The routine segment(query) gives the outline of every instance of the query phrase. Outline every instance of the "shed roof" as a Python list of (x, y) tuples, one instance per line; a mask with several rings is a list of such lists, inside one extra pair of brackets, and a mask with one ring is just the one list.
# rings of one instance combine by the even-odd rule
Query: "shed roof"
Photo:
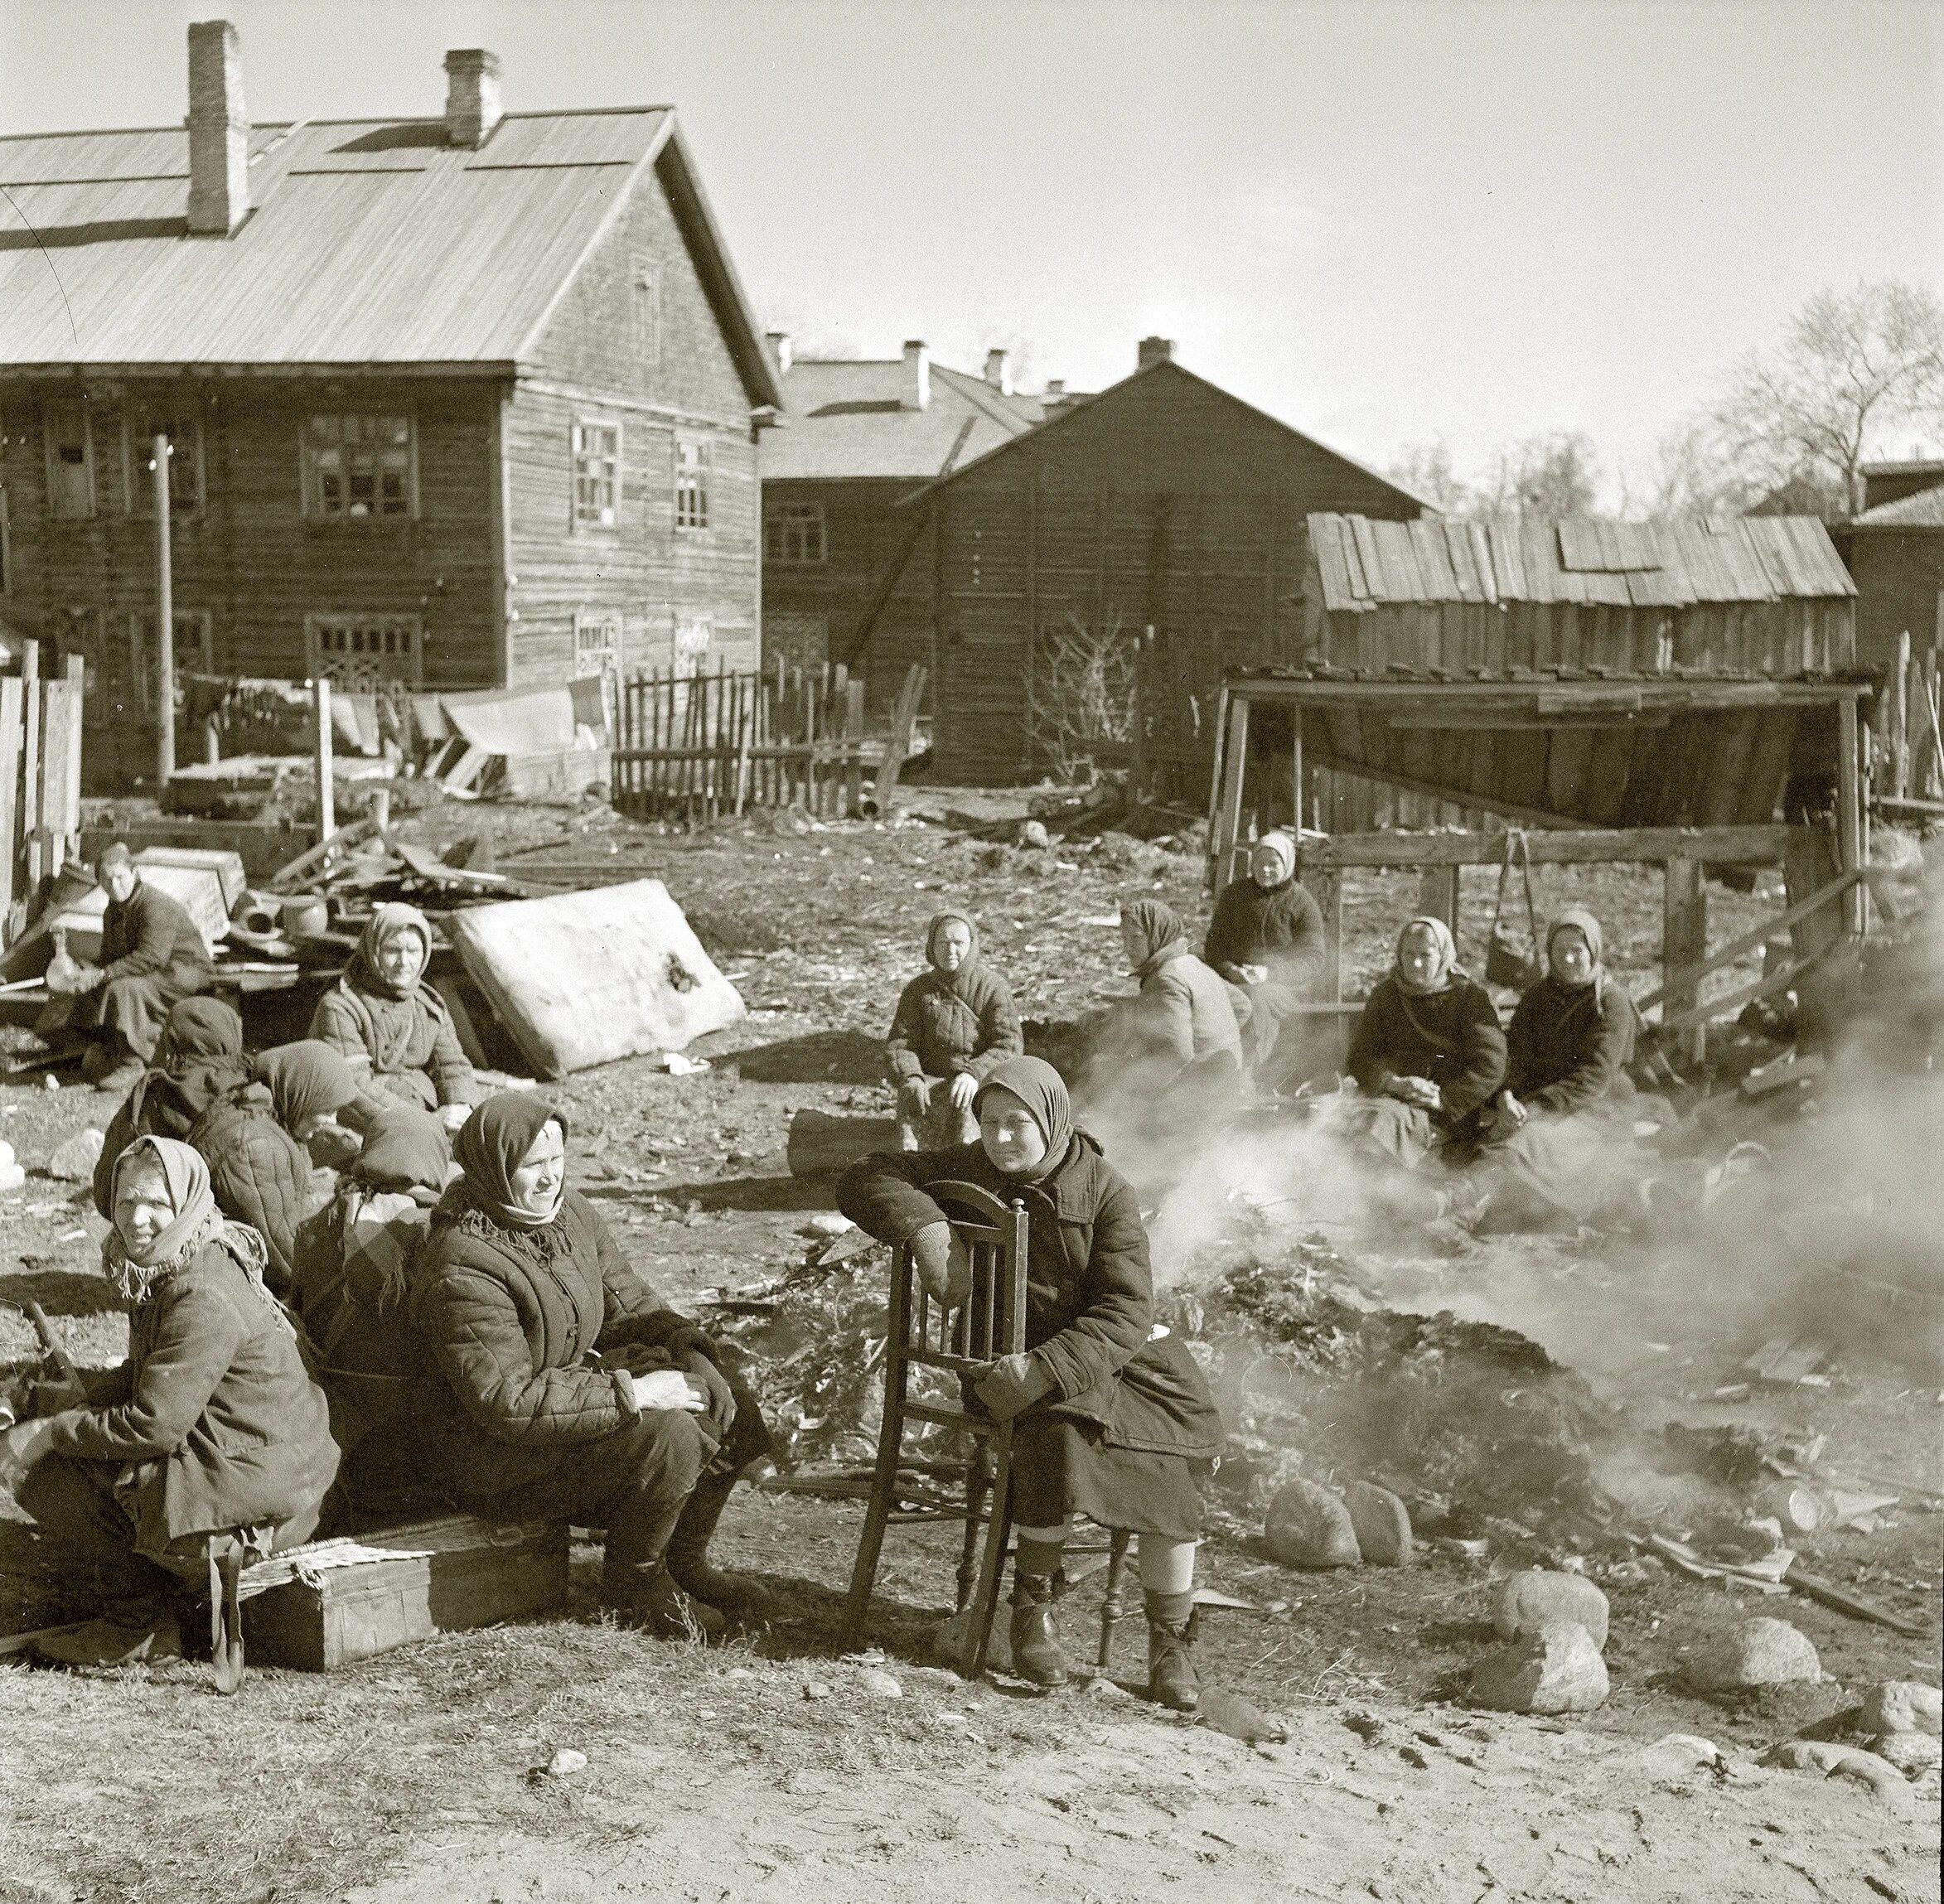
[(929, 400), (924, 408), (902, 407), (909, 371), (902, 358), (887, 360), (798, 359), (781, 377), (786, 419), (781, 427), (763, 432), (760, 456), (764, 480), (878, 478), (931, 481), (1033, 427), (1046, 412), (1039, 396), (1003, 393), (983, 379), (932, 362), (929, 366)]
[(1940, 467), (1938, 483), (1891, 502), (1881, 504), (1860, 514), (1854, 519), (1850, 527), (1858, 529), (1919, 528), (1944, 528), (1944, 467)]
[(778, 402), (773, 369), (670, 107), (508, 115), (481, 148), (452, 146), (442, 119), (331, 121), (253, 126), (249, 133), (251, 214), (230, 238), (187, 236), (188, 152), (184, 127), (0, 138), (0, 368), (352, 365), (516, 364), (534, 350), (547, 319), (641, 176), (658, 166), (753, 403)]
[(1577, 519), (1488, 524), (1432, 517), (1405, 523), (1313, 513), (1307, 520), (1327, 612), (1362, 612), (1395, 605), (1512, 602), (1640, 607), (1852, 597), (1856, 592), (1822, 522), (1803, 517), (1725, 517), (1646, 524)]

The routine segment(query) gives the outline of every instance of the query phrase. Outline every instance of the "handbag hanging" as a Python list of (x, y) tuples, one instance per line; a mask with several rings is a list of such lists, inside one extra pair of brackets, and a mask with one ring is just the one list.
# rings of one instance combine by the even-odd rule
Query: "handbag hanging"
[[(1505, 852), (1500, 870), (1494, 917), (1487, 953), (1485, 975), (1487, 983), (1523, 992), (1544, 976), (1544, 954), (1532, 890), (1529, 849), (1524, 831), (1513, 828), (1507, 832)], [(1531, 953), (1521, 953), (1507, 930), (1505, 920), (1506, 888), (1516, 857), (1522, 876)]]

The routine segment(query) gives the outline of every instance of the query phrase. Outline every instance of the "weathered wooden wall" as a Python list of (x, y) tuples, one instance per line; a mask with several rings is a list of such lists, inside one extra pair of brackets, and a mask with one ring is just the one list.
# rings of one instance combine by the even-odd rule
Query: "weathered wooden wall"
[(1858, 587), (1856, 641), (1858, 665), (1881, 671), (1895, 664), (1900, 636), (1908, 631), (1914, 650), (1924, 651), (1944, 641), (1944, 527), (1884, 527), (1853, 529), (1845, 557)]

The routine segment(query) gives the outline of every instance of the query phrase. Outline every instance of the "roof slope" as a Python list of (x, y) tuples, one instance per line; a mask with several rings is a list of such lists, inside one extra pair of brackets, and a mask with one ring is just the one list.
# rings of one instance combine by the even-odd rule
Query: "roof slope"
[(670, 108), (508, 115), (482, 148), (451, 146), (442, 120), (310, 122), (250, 128), (250, 215), (229, 239), (186, 236), (187, 133), (183, 128), (0, 138), (0, 366), (515, 364), (534, 346), (544, 322), (637, 181), (658, 161), (670, 166), (677, 207), (754, 402), (775, 403), (777, 393), (759, 333), (701, 195)]
[(902, 399), (910, 374), (902, 359), (887, 360), (796, 360), (781, 377), (787, 421), (762, 433), (760, 456), (764, 480), (892, 478), (928, 481), (1028, 430), (1045, 414), (1040, 397), (1003, 394), (979, 378), (931, 363), (929, 367), (929, 401), (923, 409), (903, 408)]
[(1856, 590), (1820, 519), (1798, 517), (1712, 518), (1661, 524), (1620, 524), (1585, 519), (1489, 524), (1436, 518), (1403, 523), (1315, 513), (1307, 519), (1327, 612), (1365, 611), (1395, 604), (1450, 602), (1567, 602), (1625, 607), (1853, 597)]
[(1944, 528), (1944, 479), (1937, 484), (1891, 502), (1881, 504), (1859, 515), (1850, 525), (1854, 529)]

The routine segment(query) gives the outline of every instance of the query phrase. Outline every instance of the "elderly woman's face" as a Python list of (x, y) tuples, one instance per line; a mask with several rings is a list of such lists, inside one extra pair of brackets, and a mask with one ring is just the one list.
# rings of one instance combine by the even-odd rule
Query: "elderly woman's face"
[(561, 1125), (551, 1120), (545, 1124), (518, 1166), (510, 1173), (510, 1187), (516, 1206), (535, 1213), (549, 1210), (559, 1196), (564, 1174), (564, 1138)]
[(947, 974), (960, 969), (970, 950), (971, 939), (970, 930), (964, 922), (955, 919), (947, 921), (935, 931), (932, 937), (931, 955), (936, 968)]
[(148, 1249), (174, 1220), (176, 1213), (164, 1175), (158, 1163), (146, 1160), (129, 1165), (117, 1177), (114, 1221), (125, 1246), (136, 1251)]
[(1409, 985), (1422, 988), (1436, 983), (1442, 961), (1439, 942), (1427, 928), (1414, 925), (1407, 930), (1400, 940), (1397, 957), (1399, 973)]
[(1252, 878), (1258, 887), (1266, 890), (1279, 884), (1288, 877), (1290, 868), (1282, 848), (1278, 843), (1264, 842), (1257, 843), (1251, 852), (1250, 869)]
[(1024, 1102), (1001, 1087), (989, 1088), (981, 1097), (979, 1111), (981, 1146), (994, 1167), (1008, 1175), (1021, 1174), (1033, 1168), (1047, 1156), (1047, 1137)]
[(382, 943), (378, 954), (380, 969), (387, 981), (400, 988), (416, 983), (426, 964), (426, 948), (421, 935), (414, 930), (394, 932)]
[(1554, 933), (1548, 950), (1553, 974), (1569, 987), (1581, 988), (1593, 982), (1594, 963), (1592, 951), (1583, 933), (1576, 927), (1566, 926)]

